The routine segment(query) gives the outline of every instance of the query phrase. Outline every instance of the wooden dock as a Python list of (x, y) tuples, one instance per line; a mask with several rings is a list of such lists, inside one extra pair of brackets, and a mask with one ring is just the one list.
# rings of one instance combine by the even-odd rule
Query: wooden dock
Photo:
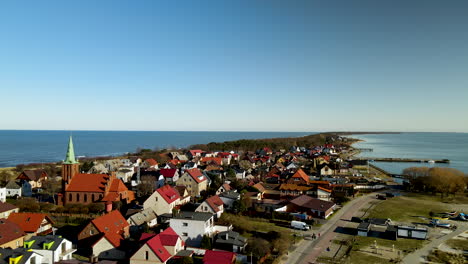
[(446, 159), (424, 159), (404, 158), (388, 158), (368, 157), (361, 157), (358, 159), (363, 160), (373, 161), (380, 162), (404, 162), (423, 163), (450, 163), (450, 160)]

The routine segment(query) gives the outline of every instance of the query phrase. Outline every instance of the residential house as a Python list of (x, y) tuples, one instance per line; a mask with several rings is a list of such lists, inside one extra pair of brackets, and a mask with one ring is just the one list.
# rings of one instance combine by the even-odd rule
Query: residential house
[(180, 154), (178, 155), (174, 158), (184, 163), (188, 161), (189, 160), (187, 156), (183, 154)]
[(316, 190), (316, 198), (320, 199), (321, 200), (327, 201), (331, 201), (331, 198), (332, 190), (318, 186)]
[(196, 208), (195, 212), (206, 212), (211, 213), (215, 215), (215, 219), (216, 218), (222, 217), (221, 216), (224, 211), (224, 205), (223, 200), (221, 200), (219, 196), (215, 195), (208, 198), (203, 202)]
[(335, 203), (329, 201), (325, 201), (305, 195), (302, 195), (292, 200), (291, 200), (287, 206), (287, 212), (302, 213), (307, 214), (310, 218), (315, 217), (326, 219), (334, 212), (335, 207)]
[(0, 249), (0, 263), (5, 264), (7, 263), (12, 264), (36, 264), (43, 263), (43, 257), (35, 252), (31, 251), (21, 248), (11, 249), (7, 248), (4, 248)]
[(313, 187), (301, 185), (293, 184), (287, 183), (289, 184), (281, 184), (279, 188), (280, 192), (280, 196), (283, 198), (288, 197), (296, 197), (305, 194), (312, 194)]
[(236, 260), (236, 254), (232, 252), (222, 251), (220, 251), (206, 250), (203, 259), (203, 264), (234, 264)]
[(237, 253), (242, 253), (244, 250), (247, 244), (247, 240), (246, 238), (241, 236), (238, 232), (230, 231), (224, 231), (217, 234), (214, 243), (214, 248), (221, 250), (224, 250)]
[(60, 236), (50, 235), (45, 236), (34, 236), (30, 238), (24, 242), (24, 249), (31, 251), (43, 256), (41, 264), (53, 264), (59, 261), (64, 260), (69, 260), (73, 259), (72, 254), (77, 250), (73, 248), (72, 242)]
[(166, 213), (171, 213), (175, 206), (180, 205), (180, 197), (179, 193), (176, 189), (169, 185), (164, 185), (164, 186), (156, 190), (151, 196), (147, 198), (143, 204), (143, 208), (146, 209), (150, 208), (159, 216)]
[(10, 180), (6, 185), (5, 187), (6, 191), (6, 196), (9, 197), (21, 197), (22, 195), (22, 187), (14, 180)]
[(229, 210), (233, 208), (233, 206), (234, 202), (240, 200), (241, 195), (235, 190), (231, 190), (231, 191), (224, 192), (220, 194), (219, 195), (220, 199), (223, 201), (224, 205), (225, 208)]
[(87, 253), (91, 256), (97, 257), (101, 259), (125, 259), (125, 252), (118, 250), (123, 240), (129, 237), (129, 224), (118, 210), (115, 210), (111, 212), (94, 219), (87, 225), (83, 229), (78, 235), (78, 242), (81, 247), (87, 249)]
[(196, 150), (189, 150), (187, 154), (189, 158), (193, 159), (195, 157), (201, 157), (201, 156), (203, 152), (203, 151), (199, 149), (194, 149)]
[(202, 239), (204, 235), (211, 237), (214, 231), (214, 217), (212, 213), (196, 212), (191, 212), (183, 211), (178, 214), (169, 220), (170, 226), (185, 242), (187, 246), (199, 247)]
[(211, 164), (220, 166), (224, 165), (223, 160), (222, 158), (218, 157), (202, 157), (200, 161), (204, 164), (207, 165)]
[(48, 176), (46, 171), (41, 169), (37, 169), (35, 170), (25, 170), (15, 179), (18, 180), (25, 181), (29, 183), (33, 189), (42, 187), (42, 182), (46, 180)]
[(6, 202), (0, 202), (0, 219), (7, 219), (11, 213), (17, 213), (19, 212), (19, 208), (16, 206)]
[(298, 169), (294, 174), (287, 182), (287, 183), (299, 185), (308, 185), (310, 180), (309, 181), (309, 177), (302, 169)]
[(48, 215), (44, 213), (29, 213), (24, 212), (20, 213), (11, 213), (8, 218), (9, 221), (13, 222), (19, 226), (23, 231), (30, 235), (44, 235), (48, 234), (52, 232), (52, 227), (54, 223)]
[(22, 230), (20, 226), (13, 222), (8, 220), (9, 219), (0, 219), (0, 248), (13, 248), (13, 249), (24, 246), (23, 245), (24, 239), (26, 235), (26, 233)]
[(188, 192), (186, 187), (184, 186), (178, 185), (180, 186), (174, 186), (174, 187), (178, 192), (180, 196), (180, 204), (185, 204), (190, 202), (190, 198), (191, 198)]
[(227, 183), (225, 183), (221, 185), (216, 192), (216, 195), (218, 195), (222, 193), (227, 191), (231, 191), (232, 189), (232, 187)]
[(134, 173), (134, 167), (132, 166), (123, 166), (117, 169), (116, 175), (117, 179), (121, 179), (122, 181), (126, 183), (131, 181), (131, 179)]
[(166, 263), (170, 258), (174, 256), (180, 251), (184, 249), (184, 242), (176, 232), (170, 227), (162, 232), (149, 238), (138, 251), (134, 253), (130, 260), (132, 264), (154, 263), (158, 264), (162, 263)]
[(160, 174), (164, 177), (165, 182), (168, 184), (172, 184), (176, 182), (179, 178), (179, 174), (178, 169), (168, 169), (164, 168), (159, 170)]
[(7, 187), (0, 187), (0, 202), (6, 202), (7, 193), (6, 188)]
[(318, 170), (321, 176), (330, 176), (334, 174), (333, 169), (326, 163), (324, 163), (318, 166)]
[(182, 185), (186, 187), (188, 192), (190, 196), (194, 197), (195, 196), (200, 196), (200, 192), (207, 190), (208, 184), (208, 182), (206, 176), (202, 174), (202, 172), (197, 168), (194, 169), (186, 170), (183, 174), (176, 182), (177, 185)]
[(196, 168), (198, 167), (198, 164), (195, 162), (191, 161), (186, 163), (182, 166), (181, 170), (182, 168), (182, 172), (183, 171)]
[(157, 223), (157, 215), (152, 208), (147, 208), (130, 216), (127, 220), (131, 227), (136, 227), (136, 229), (138, 229), (143, 228), (146, 224), (146, 226), (151, 227), (155, 226)]
[(156, 169), (160, 168), (157, 166), (159, 165), (157, 161), (153, 159), (147, 159), (142, 163), (141, 167), (147, 169)]

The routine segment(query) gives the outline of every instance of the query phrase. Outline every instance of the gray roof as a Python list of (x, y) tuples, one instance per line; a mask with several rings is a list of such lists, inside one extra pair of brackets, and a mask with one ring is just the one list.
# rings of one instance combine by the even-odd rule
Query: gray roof
[(15, 180), (11, 180), (6, 184), (5, 188), (6, 186), (6, 189), (19, 189), (22, 187), (16, 183)]
[(231, 190), (232, 191), (223, 192), (218, 196), (222, 197), (231, 199), (236, 200), (240, 197), (240, 194), (238, 192)]
[(144, 210), (133, 215), (129, 217), (136, 225), (141, 225), (147, 222), (149, 222), (157, 217), (156, 213), (150, 208), (148, 208)]
[(60, 245), (64, 239), (61, 237), (59, 236), (50, 235), (46, 236), (33, 236), (25, 242), (28, 242), (34, 240), (35, 242), (33, 243), (29, 249), (43, 249), (43, 244), (46, 243), (54, 242), (52, 245), (50, 249), (51, 251), (55, 251)]
[(23, 248), (11, 249), (10, 248), (6, 249), (0, 248), (0, 264), (9, 264), (9, 260), (12, 256), (14, 258), (22, 255), (23, 257), (16, 263), (18, 264), (22, 264), (26, 263), (34, 252), (28, 251), (26, 251), (28, 250)]
[(172, 218), (175, 219), (183, 219), (199, 221), (207, 221), (214, 216), (212, 213), (198, 212), (196, 212), (182, 211), (177, 215)]
[(217, 236), (215, 243), (225, 244), (229, 244), (239, 246), (245, 246), (247, 243), (247, 239), (241, 236), (240, 235), (239, 233), (232, 231), (223, 231), (225, 232), (220, 232)]
[(177, 252), (176, 256), (182, 257), (187, 256), (189, 257), (193, 255), (194, 251), (190, 250), (179, 250), (181, 251)]

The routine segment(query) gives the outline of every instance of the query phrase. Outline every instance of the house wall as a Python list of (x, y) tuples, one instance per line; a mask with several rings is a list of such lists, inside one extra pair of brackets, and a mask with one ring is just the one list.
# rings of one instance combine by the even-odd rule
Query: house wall
[(188, 192), (190, 196), (199, 196), (201, 191), (203, 191), (207, 189), (207, 180), (204, 181), (200, 183), (197, 183), (188, 173), (184, 173), (179, 179), (176, 183), (178, 185), (182, 185), (186, 187)]
[[(131, 257), (130, 262), (133, 264), (146, 264), (153, 263), (158, 264), (165, 263), (167, 262), (162, 262), (147, 244), (145, 244)], [(148, 259), (146, 259), (146, 251), (148, 254)]]
[(187, 246), (191, 246), (198, 247), (200, 246), (203, 235), (211, 236), (213, 228), (213, 218), (209, 218), (211, 219), (207, 221), (199, 221), (187, 219), (170, 219), (170, 227), (174, 229), (174, 230), (185, 242)]
[(196, 208), (195, 212), (206, 212), (211, 213), (217, 216), (215, 217), (217, 218), (221, 217), (221, 216), (223, 212), (223, 206), (221, 206), (221, 210), (217, 212), (216, 212), (210, 207), (206, 201), (203, 202), (203, 203), (199, 205), (200, 206)]
[(102, 252), (114, 249), (114, 246), (104, 237), (103, 236), (92, 248), (92, 254), (95, 256), (99, 256)]
[(89, 204), (99, 200), (104, 197), (104, 192), (65, 192), (65, 204), (68, 203), (74, 203)]
[(180, 199), (178, 199), (169, 205), (164, 198), (158, 193), (160, 192), (155, 191), (143, 204), (143, 208), (145, 209), (152, 208), (153, 210), (158, 216), (165, 213), (172, 213), (172, 209), (180, 202)]
[(2, 202), (6, 202), (6, 200), (7, 192), (5, 186), (4, 188), (0, 188), (0, 201)]
[(22, 247), (24, 242), (25, 236), (18, 238), (10, 241), (4, 244), (0, 245), (0, 248), (10, 248), (14, 249), (20, 247)]
[[(23, 263), (26, 264), (36, 263), (36, 264), (44, 262), (43, 261), (43, 257), (40, 255), (36, 253), (33, 253), (28, 260), (27, 260)], [(31, 260), (35, 259), (34, 260), (34, 261)]]
[(172, 256), (176, 255), (179, 251), (184, 249), (183, 242), (181, 239), (178, 239), (175, 246), (164, 246), (164, 247)]
[(93, 223), (89, 223), (78, 235), (78, 240), (81, 240), (95, 235), (99, 234), (99, 230), (95, 227)]
[(21, 191), (21, 187), (16, 188), (18, 189), (6, 189), (6, 196), (8, 197), (12, 197), (16, 195), (19, 197), (21, 197), (22, 193)]
[(56, 257), (53, 251), (49, 250), (39, 249), (32, 249), (32, 251), (38, 254), (43, 256), (42, 262), (40, 263), (45, 264), (53, 264), (53, 263), (58, 261), (58, 258), (54, 258)]
[(331, 201), (330, 200), (331, 193), (318, 189), (317, 190), (317, 198), (321, 200), (327, 201)]
[(19, 213), (17, 212), (19, 212), (19, 208), (15, 208), (17, 209), (11, 209), (13, 210), (6, 211), (0, 214), (0, 219), (2, 218), (6, 218), (4, 219), (8, 218), (8, 216), (13, 212)]

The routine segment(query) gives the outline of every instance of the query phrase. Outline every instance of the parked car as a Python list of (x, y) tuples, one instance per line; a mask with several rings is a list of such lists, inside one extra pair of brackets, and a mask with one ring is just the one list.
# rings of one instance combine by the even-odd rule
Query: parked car
[(360, 223), (364, 221), (360, 218), (358, 217), (352, 217), (351, 220), (351, 222)]
[(387, 198), (383, 195), (379, 194), (375, 197), (378, 199), (382, 200), (386, 200)]
[(304, 230), (308, 230), (310, 229), (309, 225), (303, 222), (297, 221), (292, 220), (294, 221), (291, 221), (291, 227), (295, 229)]
[(441, 223), (439, 219), (432, 219), (430, 223), (431, 224), (436, 227), (449, 228), (451, 228), (451, 224), (447, 223)]

